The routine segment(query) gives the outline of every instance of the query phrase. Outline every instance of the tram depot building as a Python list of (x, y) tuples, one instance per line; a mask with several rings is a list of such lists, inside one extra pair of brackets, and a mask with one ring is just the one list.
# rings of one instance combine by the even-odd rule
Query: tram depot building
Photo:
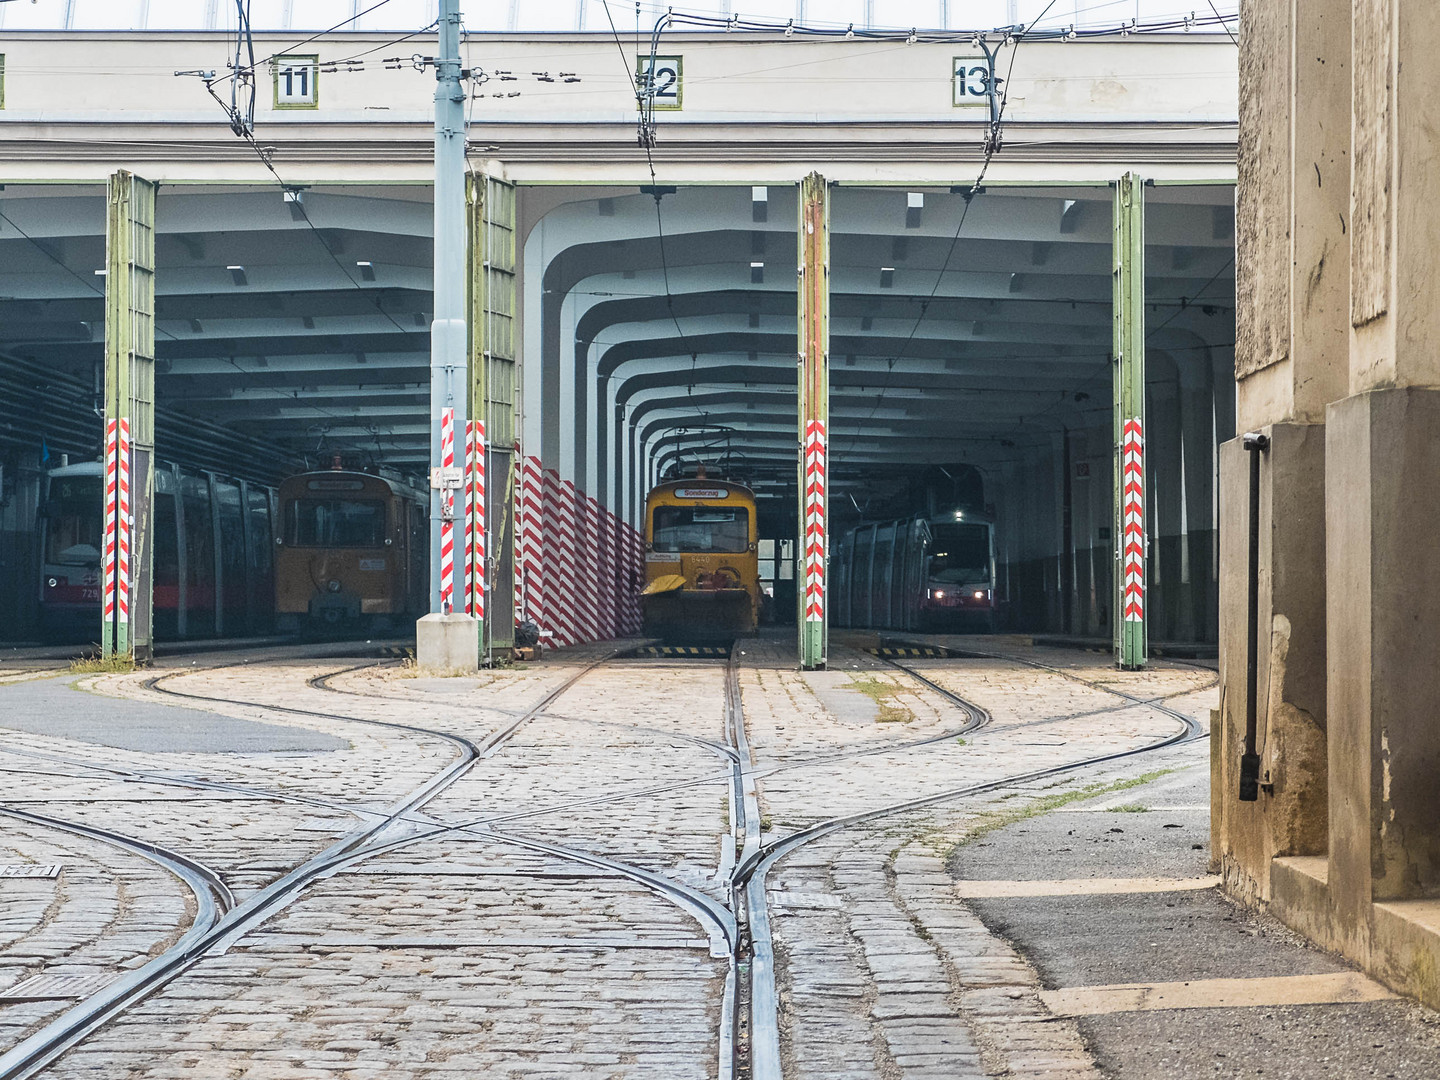
[(0, 943), (0, 1076), (607, 1076), (908, 1079), (936, 1076), (1440, 1075), (1440, 734), (1440, 7), (1431, 0), (1255, 0), (1174, 18), (1140, 0), (1132, 23), (1007, 0), (1014, 24), (983, 33), (879, 27), (881, 4), (835, 23), (806, 0), (783, 18), (657, 10), (583, 0), (558, 30), (525, 29), (524, 4), (471, 13), (439, 0), (415, 28), (342, 4), (355, 27), (305, 36), (294, 4), (247, 36), (210, 2), (204, 29), (144, 29), (164, 14), (139, 3), (136, 29), (84, 28), (85, 0), (55, 0), (56, 25), (0, 0), (0, 762), (20, 784), (0, 805), (0, 907), (18, 930)]

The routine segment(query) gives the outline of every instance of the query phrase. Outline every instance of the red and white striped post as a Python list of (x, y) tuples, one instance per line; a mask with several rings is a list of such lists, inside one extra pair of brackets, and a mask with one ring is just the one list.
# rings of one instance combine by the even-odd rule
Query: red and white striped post
[(803, 179), (800, 190), (798, 291), (799, 433), (801, 440), (800, 486), (802, 494), (800, 538), (804, 564), (804, 591), (799, 623), (799, 651), (802, 669), (822, 668), (827, 664), (826, 579), (827, 537), (827, 433), (829, 397), (829, 220), (828, 183), (816, 172)]
[(1122, 618), (1126, 624), (1143, 624), (1145, 597), (1144, 450), (1143, 428), (1140, 419), (1131, 417), (1124, 424), (1122, 446), (1122, 494), (1123, 534), (1122, 538), (1123, 596)]
[(805, 622), (824, 624), (827, 544), (826, 511), (827, 489), (827, 439), (825, 423), (813, 419), (807, 426), (804, 445), (805, 479), (804, 504), (805, 512), (804, 579)]
[(446, 406), (441, 413), (441, 477), (440, 498), (442, 502), (440, 556), (440, 600), (441, 614), (448, 615), (454, 611), (454, 523), (453, 519), (454, 489), (449, 485), (448, 478), (454, 467), (454, 409)]
[(102, 579), (102, 630), (101, 641), (102, 655), (113, 655), (116, 647), (114, 620), (116, 607), (117, 567), (117, 527), (119, 496), (118, 481), (118, 421), (112, 418), (106, 420), (104, 453), (105, 469), (104, 541)]
[[(466, 468), (466, 546), (465, 611), (482, 622), (485, 616), (486, 582), (485, 568), (486, 552), (486, 439), (484, 421), (472, 420), (467, 425)], [(483, 626), (480, 637), (483, 642)]]
[(1115, 486), (1116, 582), (1113, 633), (1117, 665), (1124, 669), (1138, 669), (1146, 665), (1148, 646), (1146, 611), (1146, 564), (1144, 424), (1146, 397), (1145, 253), (1144, 230), (1145, 179), (1129, 172), (1119, 179), (1115, 189), (1113, 270), (1114, 374), (1113, 424), (1116, 452)]
[(129, 420), (123, 417), (118, 420), (117, 443), (116, 562), (116, 653), (126, 655), (131, 651), (130, 630), (131, 555), (133, 522), (131, 491), (131, 441)]

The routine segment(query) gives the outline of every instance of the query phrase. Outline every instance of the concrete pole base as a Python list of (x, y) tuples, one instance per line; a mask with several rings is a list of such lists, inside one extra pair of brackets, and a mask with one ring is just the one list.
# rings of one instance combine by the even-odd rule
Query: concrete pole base
[(471, 616), (462, 614), (428, 614), (417, 620), (417, 666), (424, 670), (447, 674), (461, 674), (479, 671), (477, 620)]

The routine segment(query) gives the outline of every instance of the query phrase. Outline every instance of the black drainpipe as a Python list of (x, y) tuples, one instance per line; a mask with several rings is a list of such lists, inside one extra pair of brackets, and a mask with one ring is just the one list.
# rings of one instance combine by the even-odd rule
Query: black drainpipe
[(1241, 758), (1239, 793), (1239, 801), (1258, 801), (1260, 764), (1257, 749), (1258, 691), (1259, 592), (1260, 494), (1260, 456), (1270, 445), (1269, 437), (1257, 431), (1243, 435), (1243, 445), (1250, 457), (1248, 580), (1247, 673), (1246, 698), (1247, 706), (1244, 751)]

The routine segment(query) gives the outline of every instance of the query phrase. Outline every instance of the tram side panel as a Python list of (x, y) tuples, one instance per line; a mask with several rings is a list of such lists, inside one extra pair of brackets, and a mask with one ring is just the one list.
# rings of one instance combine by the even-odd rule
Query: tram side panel
[[(194, 474), (167, 462), (156, 469), (153, 513), (154, 541), (154, 632), (160, 641), (240, 633), (266, 633), (270, 628), (270, 489), (240, 484), (211, 474)], [(41, 636), (56, 642), (94, 641), (99, 635), (102, 584), (101, 551), (103, 543), (103, 466), (97, 461), (53, 468), (46, 476), (39, 526), (41, 561), (38, 587)], [(240, 494), (242, 490), (250, 492), (250, 522), (247, 530)]]

